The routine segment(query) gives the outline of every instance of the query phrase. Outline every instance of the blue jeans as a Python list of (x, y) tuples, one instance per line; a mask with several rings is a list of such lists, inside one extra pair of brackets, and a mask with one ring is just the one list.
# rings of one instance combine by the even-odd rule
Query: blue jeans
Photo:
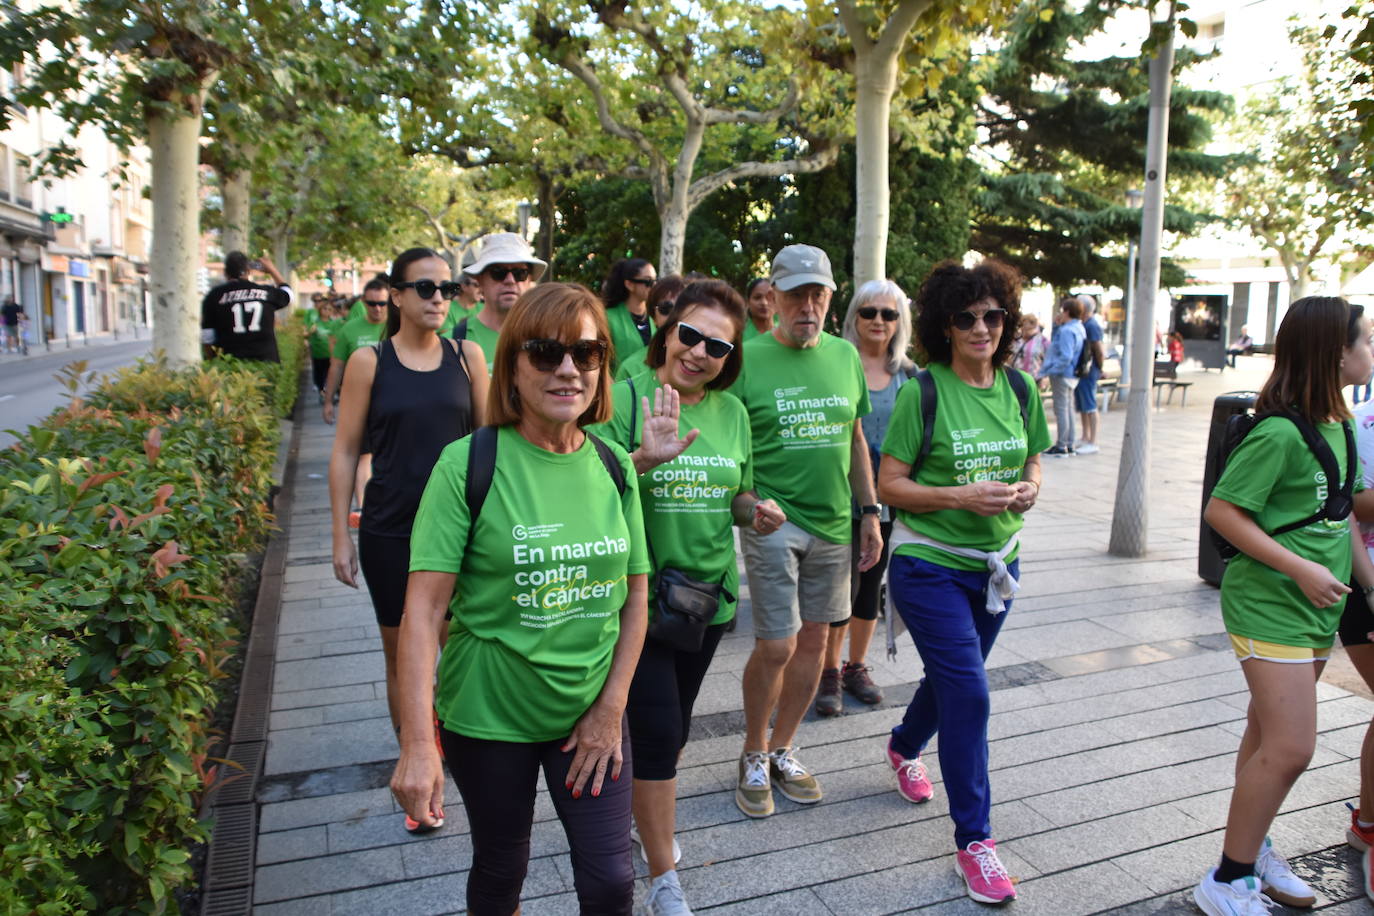
[[(893, 556), (888, 579), (897, 611), (911, 634), (924, 665), (925, 675), (899, 726), (892, 730), (892, 747), (905, 758), (916, 757), (939, 731), (939, 759), (958, 849), (991, 837), (987, 734), (990, 711), (990, 698), (984, 663), (1007, 616), (989, 614), (985, 608), (988, 573), (957, 570), (909, 556)], [(1017, 576), (1019, 560), (1008, 565), (1013, 576)]]

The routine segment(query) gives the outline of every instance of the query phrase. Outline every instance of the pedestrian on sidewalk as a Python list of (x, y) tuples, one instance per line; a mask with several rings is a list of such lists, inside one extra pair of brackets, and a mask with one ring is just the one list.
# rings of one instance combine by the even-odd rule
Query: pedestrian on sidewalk
[(1104, 333), (1102, 326), (1096, 318), (1097, 302), (1093, 295), (1081, 294), (1076, 297), (1082, 308), (1082, 322), (1085, 334), (1084, 346), (1091, 352), (1091, 361), (1086, 375), (1080, 377), (1074, 391), (1074, 402), (1079, 415), (1081, 440), (1074, 445), (1075, 455), (1090, 455), (1098, 452), (1097, 437), (1099, 415), (1097, 389), (1105, 360), (1103, 345)]
[[(1342, 387), (1369, 378), (1374, 365), (1369, 322), (1361, 308), (1334, 297), (1306, 297), (1290, 305), (1275, 339), (1274, 368), (1256, 403), (1257, 414), (1276, 412), (1295, 415), (1314, 427), (1333, 452), (1341, 480), (1330, 481), (1296, 421), (1278, 416), (1260, 420), (1232, 453), (1204, 511), (1205, 522), (1240, 551), (1228, 564), (1221, 585), (1222, 617), (1251, 694), (1245, 732), (1241, 739), (1220, 864), (1207, 872), (1193, 892), (1196, 903), (1208, 916), (1259, 916), (1268, 912), (1269, 898), (1291, 906), (1311, 907), (1317, 896), (1277, 852), (1267, 834), (1287, 794), (1308, 765), (1316, 744), (1316, 687), (1337, 631), (1352, 570), (1365, 595), (1374, 589), (1374, 564), (1352, 531), (1353, 521), (1336, 511), (1327, 498), (1350, 498), (1341, 492), (1347, 472), (1350, 415), (1342, 397)], [(1285, 533), (1269, 534), (1325, 508), (1328, 516)]]
[[(443, 751), (465, 806), (473, 846), (465, 907), (474, 914), (517, 913), (528, 860), (540, 769), (570, 846), (573, 881), (582, 913), (629, 914), (634, 901), (631, 844), (631, 752), (623, 715), (646, 628), (647, 558), (636, 474), (624, 450), (584, 432), (584, 427), (611, 419), (609, 333), (598, 298), (580, 285), (556, 283), (537, 287), (522, 296), (505, 319), (497, 347), (488, 414), (490, 425), (446, 448), (431, 474), (414, 528), (409, 582), (400, 638), (401, 753), (391, 784), (398, 801), (412, 818), (431, 827), (442, 822), (444, 777), (439, 753), (428, 731), (437, 706)], [(435, 686), (436, 629), (448, 612), (452, 618)]]
[[(955, 868), (974, 901), (997, 904), (1017, 897), (1014, 885), (1000, 860), (991, 828), (988, 733), (990, 698), (985, 665), (1018, 588), (1020, 530), (1040, 491), (1040, 454), (1050, 443), (1041, 401), (1029, 376), (1006, 365), (1020, 313), (1021, 277), (1007, 265), (987, 259), (970, 270), (951, 260), (936, 267), (918, 293), (917, 339), (930, 360), (923, 375), (900, 392), (884, 445), (878, 485), (880, 498), (896, 510), (888, 581), (889, 615), (896, 611), (912, 636), (926, 672), (900, 724), (892, 730), (885, 754), (896, 773), (898, 794), (912, 803), (925, 802), (934, 794), (920, 755), (938, 730), (940, 761), (956, 845)], [(921, 386), (934, 385), (934, 411)]]
[(547, 267), (546, 262), (534, 256), (529, 244), (516, 233), (496, 233), (485, 237), (475, 261), (461, 269), (465, 276), (476, 279), (482, 302), (476, 313), (457, 322), (451, 335), (456, 339), (475, 341), (485, 353), (489, 372), (493, 371), (498, 342), (506, 317), (521, 296), (536, 284)]
[(1075, 373), (1087, 337), (1082, 322), (1082, 306), (1074, 297), (1066, 297), (1060, 301), (1055, 317), (1049, 350), (1042, 364), (1039, 377), (1049, 379), (1056, 422), (1056, 439), (1054, 445), (1044, 453), (1055, 458), (1075, 455), (1074, 396), (1079, 380)]
[(775, 293), (768, 277), (758, 277), (751, 280), (746, 289), (747, 306), (749, 313), (749, 320), (746, 325), (743, 338), (745, 342), (762, 335), (770, 333), (777, 321)]
[[(732, 524), (767, 536), (786, 520), (776, 504), (753, 493), (749, 418), (742, 404), (727, 391), (742, 366), (741, 336), (747, 313), (740, 294), (720, 280), (703, 280), (687, 285), (646, 349), (647, 361), (621, 364), (641, 370), (614, 386), (615, 416), (604, 428), (606, 438), (626, 448), (644, 485), (639, 491), (652, 568), (649, 632), (630, 689), (628, 715), (634, 762), (633, 805), (636, 834), (652, 880), (644, 910), (651, 916), (691, 916), (675, 868), (682, 852), (674, 838), (678, 758), (688, 739), (694, 703), (721, 638), (735, 614), (739, 582)], [(700, 606), (690, 616), (680, 609), (683, 587)]]
[[(224, 264), (225, 282), (209, 290), (202, 301), (201, 339), (208, 356), (222, 354), (243, 360), (280, 362), (275, 333), (275, 313), (290, 305), (293, 299), (292, 289), (273, 262), (266, 256), (251, 261), (243, 251), (231, 251), (226, 255)], [(256, 283), (248, 278), (250, 271), (264, 273), (271, 279), (271, 284)]]
[[(440, 338), (436, 333), (456, 292), (447, 263), (429, 248), (412, 248), (399, 255), (391, 267), (390, 295), (395, 307), (389, 335), (376, 345), (357, 349), (350, 355), (329, 472), (335, 577), (355, 589), (360, 564), (380, 629), (385, 666), (388, 709), (394, 730), (400, 727), (397, 645), (407, 586), (412, 528), (426, 481), (443, 448), (482, 424), (488, 381), (483, 355), (476, 344)], [(355, 551), (348, 521), (350, 502), (364, 439), (374, 455)], [(420, 822), (407, 818), (407, 830), (420, 830)]]
[(22, 306), (15, 299), (13, 295), (7, 295), (3, 305), (0, 305), (0, 319), (3, 323), (4, 341), (5, 352), (26, 353), (27, 349), (21, 333), (21, 324), (27, 321), (27, 316)]
[[(859, 351), (872, 411), (862, 419), (863, 432), (873, 470), (879, 466), (881, 444), (886, 433), (899, 388), (915, 374), (916, 366), (906, 355), (911, 339), (910, 301), (901, 288), (890, 280), (866, 282), (855, 292), (846, 315), (842, 333)], [(883, 693), (872, 679), (866, 656), (877, 622), (882, 585), (890, 552), (885, 547), (877, 564), (864, 571), (858, 571), (860, 534), (863, 518), (857, 503), (852, 501), (850, 616), (830, 626), (815, 707), (817, 715), (832, 716), (842, 712), (844, 691), (866, 705), (875, 705), (883, 701)], [(890, 507), (881, 507), (880, 532), (886, 546), (892, 527)], [(846, 634), (849, 642), (848, 659), (843, 658)]]
[(850, 342), (823, 332), (822, 327), (835, 285), (828, 256), (817, 247), (802, 244), (785, 246), (774, 259), (771, 280), (781, 321), (771, 331), (745, 344), (742, 375), (732, 388), (750, 414), (755, 482), (759, 496), (775, 500), (788, 518), (778, 533), (766, 537), (748, 528), (741, 530), (741, 545), (750, 585), (755, 644), (742, 676), (745, 734), (735, 798), (740, 811), (752, 818), (768, 817), (774, 812), (773, 787), (798, 804), (818, 804), (823, 794), (818, 779), (798, 760), (794, 734), (814, 698), (831, 623), (850, 616), (851, 498), (861, 506), (859, 570), (868, 570), (880, 560), (882, 545), (872, 474), (860, 419), (871, 411), (860, 356)]
[(643, 258), (627, 258), (615, 261), (602, 285), (602, 296), (613, 343), (612, 368), (613, 374), (621, 363), (632, 360), (642, 360), (643, 353), (655, 329), (647, 302), (650, 291), (658, 278), (653, 263)]
[[(1370, 722), (1363, 741), (1360, 767), (1359, 806), (1351, 809), (1351, 821), (1347, 833), (1347, 843), (1361, 853), (1363, 887), (1366, 895), (1374, 901), (1374, 720)], [(1374, 644), (1369, 637), (1374, 631), (1374, 613), (1362, 585), (1352, 577), (1338, 629), (1340, 639), (1350, 661), (1369, 687), (1374, 691)], [(1354, 496), (1354, 509), (1361, 541), (1367, 553), (1374, 559), (1374, 401), (1366, 401), (1353, 409), (1357, 453), (1360, 457), (1361, 478), (1365, 488)]]
[[(334, 424), (338, 405), (342, 398), (345, 369), (354, 352), (376, 346), (385, 335), (390, 282), (384, 273), (367, 282), (360, 303), (364, 309), (363, 315), (348, 318), (336, 331), (331, 340), (331, 363), (322, 404), (323, 417), (327, 424)], [(369, 430), (365, 427), (354, 481), (353, 502), (358, 508), (349, 512), (348, 521), (350, 527), (359, 528), (365, 498), (366, 486), (372, 475), (372, 448), (369, 438)]]

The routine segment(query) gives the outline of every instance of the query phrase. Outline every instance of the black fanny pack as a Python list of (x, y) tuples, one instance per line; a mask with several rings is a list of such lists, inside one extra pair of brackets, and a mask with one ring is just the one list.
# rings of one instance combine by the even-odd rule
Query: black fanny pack
[(719, 609), (719, 598), (724, 590), (722, 585), (698, 581), (675, 568), (662, 568), (657, 574), (652, 613), (649, 624), (648, 637), (683, 652), (695, 652), (701, 649), (706, 628)]

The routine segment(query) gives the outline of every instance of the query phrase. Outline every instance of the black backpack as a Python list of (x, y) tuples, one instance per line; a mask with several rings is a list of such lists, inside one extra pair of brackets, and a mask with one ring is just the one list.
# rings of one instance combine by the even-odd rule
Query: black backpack
[(1088, 377), (1094, 365), (1093, 353), (1090, 341), (1085, 336), (1075, 365), (1074, 374), (1075, 378), (1083, 378)]
[[(1347, 466), (1343, 486), (1334, 489), (1330, 483), (1341, 480), (1336, 455), (1315, 426), (1296, 413), (1285, 411), (1274, 411), (1261, 414), (1241, 414), (1229, 418), (1219, 449), (1217, 475), (1218, 481), (1230, 456), (1250, 432), (1261, 422), (1272, 417), (1283, 418), (1294, 424), (1323, 471), (1328, 483), (1328, 496), (1319, 511), (1302, 519), (1267, 532), (1271, 537), (1302, 528), (1321, 520), (1341, 521), (1348, 517), (1353, 509), (1354, 480), (1357, 458), (1353, 428), (1349, 420), (1342, 423), (1346, 441)], [(1218, 553), (1224, 560), (1229, 560), (1241, 552), (1208, 524), (1207, 530)]]
[[(469, 512), (468, 546), (470, 546), (477, 519), (493, 482), (498, 442), (498, 427), (482, 426), (472, 433), (465, 484), (465, 497)], [(627, 485), (624, 469), (609, 446), (596, 436), (587, 431), (586, 436), (590, 439), (620, 495), (623, 496)]]
[[(922, 417), (922, 438), (920, 448), (911, 466), (910, 477), (914, 480), (918, 471), (928, 456), (932, 448), (938, 398), (935, 380), (928, 369), (922, 369), (913, 376), (920, 388), (920, 405)], [(1030, 393), (1025, 376), (1021, 371), (1004, 367), (1000, 370), (1004, 373), (1019, 403), (1023, 424), (1029, 438), (1029, 406)]]

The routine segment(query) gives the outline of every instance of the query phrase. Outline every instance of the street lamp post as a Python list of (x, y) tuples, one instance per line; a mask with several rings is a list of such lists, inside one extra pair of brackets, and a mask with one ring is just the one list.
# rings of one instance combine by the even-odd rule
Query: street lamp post
[[(1130, 337), (1131, 307), (1133, 303), (1134, 287), (1136, 276), (1136, 232), (1128, 238), (1128, 255), (1127, 274), (1123, 289), (1123, 312), (1121, 348), (1121, 360), (1122, 368), (1120, 388), (1128, 391), (1130, 387)], [(1143, 191), (1134, 188), (1126, 191), (1127, 206), (1133, 209), (1139, 209), (1143, 201)]]

